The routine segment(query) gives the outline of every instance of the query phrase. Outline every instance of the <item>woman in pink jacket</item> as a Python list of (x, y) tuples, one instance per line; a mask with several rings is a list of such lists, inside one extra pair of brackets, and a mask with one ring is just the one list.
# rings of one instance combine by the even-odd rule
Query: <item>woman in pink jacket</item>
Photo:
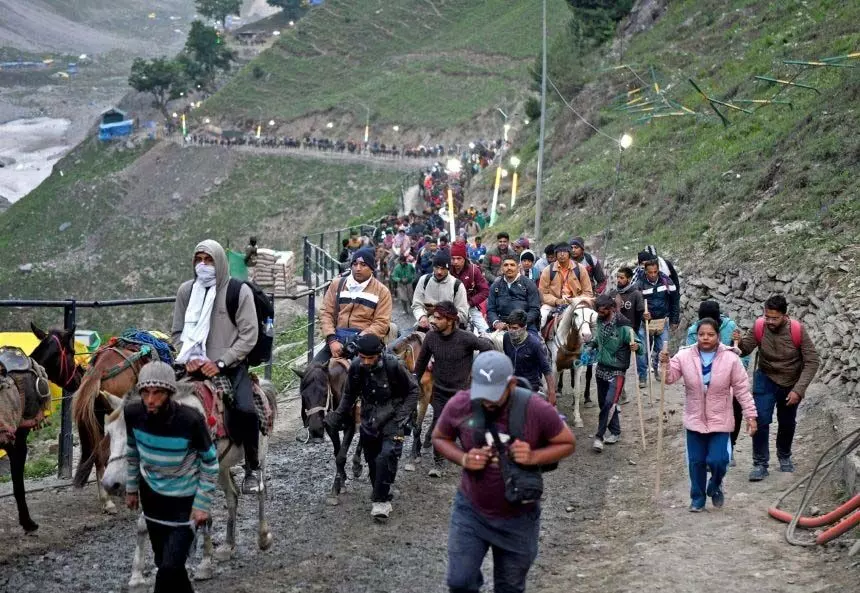
[[(734, 425), (732, 398), (741, 404), (749, 435), (756, 432), (756, 408), (750, 392), (748, 376), (737, 354), (730, 348), (720, 343), (719, 325), (714, 319), (705, 318), (700, 320), (697, 335), (697, 344), (681, 350), (670, 360), (667, 352), (661, 354), (661, 363), (669, 365), (666, 382), (671, 384), (682, 378), (685, 386), (684, 422), (691, 487), (691, 513), (704, 510), (707, 496), (711, 496), (714, 507), (722, 507), (724, 502), (722, 484), (731, 456), (730, 438)], [(712, 478), (707, 482), (708, 469)]]

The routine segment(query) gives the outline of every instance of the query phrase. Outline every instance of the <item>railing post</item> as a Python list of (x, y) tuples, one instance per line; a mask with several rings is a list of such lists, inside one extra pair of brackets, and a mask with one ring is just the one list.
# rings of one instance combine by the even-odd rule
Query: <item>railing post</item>
[[(264, 370), (264, 377), (267, 381), (272, 379), (272, 372), (274, 352), (274, 346), (273, 346), (268, 359), (265, 365)], [(275, 294), (269, 294), (268, 297), (272, 306), (274, 311), (275, 303)], [(272, 322), (274, 328), (275, 319), (273, 316)]]
[(303, 254), (304, 258), (303, 279), (308, 288), (312, 286), (311, 279), (311, 250), (310, 243), (307, 236), (303, 236)]
[[(72, 431), (72, 399), (73, 393), (64, 387), (62, 392), (61, 409), (61, 426), (58, 444), (58, 479), (70, 479), (72, 475), (73, 436)], [(64, 307), (64, 328), (67, 332), (76, 326), (76, 306), (73, 299), (69, 304)]]
[(312, 287), (308, 299), (307, 317), (308, 319), (307, 332), (307, 347), (308, 353), (307, 358), (308, 364), (312, 361), (314, 354), (313, 350), (314, 346), (315, 330), (315, 308), (316, 292)]

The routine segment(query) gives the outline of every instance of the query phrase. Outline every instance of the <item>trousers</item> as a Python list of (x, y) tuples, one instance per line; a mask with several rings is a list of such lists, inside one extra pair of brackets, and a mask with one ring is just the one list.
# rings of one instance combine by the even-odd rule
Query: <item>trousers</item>
[(253, 399), (253, 387), (248, 368), (244, 363), (238, 366), (224, 371), (232, 383), (234, 394), (234, 407), (226, 409), (226, 422), (229, 434), (236, 443), (243, 446), (247, 470), (256, 470), (260, 469), (259, 456), (259, 438), (260, 430), (259, 419)]
[[(194, 593), (185, 566), (195, 534), (191, 526), (173, 527), (147, 520), (147, 528), (157, 569), (154, 593)], [(150, 488), (145, 479), (140, 479), (140, 503), (146, 517), (165, 521), (184, 522), (190, 519), (194, 497), (169, 497), (156, 493)]]
[(395, 480), (398, 467), (398, 462), (402, 452), (403, 440), (394, 440), (394, 438), (368, 432), (363, 425), (360, 429), (360, 442), (362, 446), (364, 458), (369, 470), (369, 475), (373, 490), (372, 497), (372, 502), (387, 502), (391, 500), (390, 489)]
[(770, 456), (769, 443), (769, 428), (773, 418), (774, 409), (776, 409), (778, 425), (776, 444), (778, 458), (786, 458), (791, 456), (793, 439), (796, 426), (797, 405), (791, 406), (787, 405), (787, 399), (791, 388), (778, 385), (759, 369), (754, 373), (753, 395), (757, 412), (758, 430), (752, 437), (753, 447), (753, 463), (768, 468)]
[[(663, 332), (657, 335), (649, 336), (650, 340), (650, 350), (651, 358), (650, 365), (654, 372), (658, 374), (658, 368), (659, 356), (664, 344), (668, 343), (669, 339), (669, 325), (668, 321), (664, 326)], [(638, 335), (643, 345), (636, 353), (637, 359), (637, 367), (639, 379), (647, 379), (648, 366), (646, 362), (647, 355), (645, 346), (646, 342), (645, 322), (644, 319), (638, 331)]]
[(620, 409), (618, 405), (624, 385), (625, 377), (622, 375), (616, 375), (610, 380), (601, 379), (598, 375), (596, 379), (598, 402), (600, 408), (598, 429), (595, 437), (602, 440), (607, 429), (614, 435), (620, 435), (621, 431), (620, 419), (619, 418)]
[[(433, 417), (429, 431), (431, 435), (441, 414), (442, 411), (447, 403), (454, 394), (439, 390), (434, 385), (431, 400), (431, 407), (433, 411)], [(434, 461), (437, 465), (442, 462), (444, 458), (434, 447), (433, 451)]]
[[(707, 496), (712, 496), (721, 490), (722, 482), (727, 470), (730, 459), (730, 432), (702, 433), (686, 430), (686, 438), (689, 472), (691, 483), (690, 497), (692, 505), (698, 508), (705, 506)], [(710, 482), (706, 479), (709, 470), (711, 474)]]

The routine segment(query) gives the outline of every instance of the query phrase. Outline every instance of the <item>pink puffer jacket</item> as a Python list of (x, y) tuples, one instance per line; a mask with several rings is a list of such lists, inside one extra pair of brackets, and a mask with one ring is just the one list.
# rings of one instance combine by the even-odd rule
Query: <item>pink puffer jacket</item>
[(703, 385), (702, 368), (697, 345), (682, 349), (670, 360), (666, 382), (671, 384), (683, 378), (685, 389), (684, 426), (688, 429), (700, 433), (731, 432), (734, 428), (732, 397), (736, 398), (742, 407), (744, 418), (756, 418), (755, 404), (750, 391), (748, 376), (738, 356), (729, 348), (721, 343), (712, 364), (710, 388), (706, 392)]

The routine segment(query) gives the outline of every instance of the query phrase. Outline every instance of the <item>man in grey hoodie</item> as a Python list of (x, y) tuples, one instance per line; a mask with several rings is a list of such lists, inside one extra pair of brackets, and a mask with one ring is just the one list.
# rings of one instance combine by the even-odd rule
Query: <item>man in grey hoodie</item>
[(238, 304), (235, 312), (228, 311), (227, 297), (230, 280), (226, 254), (222, 246), (214, 240), (204, 240), (195, 247), (193, 259), (195, 277), (179, 286), (173, 314), (172, 341), (179, 352), (176, 361), (185, 365), (187, 373), (202, 375), (210, 379), (220, 375), (228, 379), (232, 385), (234, 406), (227, 406), (227, 426), (232, 438), (244, 447), (246, 461), (243, 491), (247, 493), (257, 492), (261, 486), (258, 455), (259, 421), (253, 399), (253, 391), (246, 358), (256, 344), (259, 330), (253, 294), (250, 287), (242, 283), (238, 292)]

